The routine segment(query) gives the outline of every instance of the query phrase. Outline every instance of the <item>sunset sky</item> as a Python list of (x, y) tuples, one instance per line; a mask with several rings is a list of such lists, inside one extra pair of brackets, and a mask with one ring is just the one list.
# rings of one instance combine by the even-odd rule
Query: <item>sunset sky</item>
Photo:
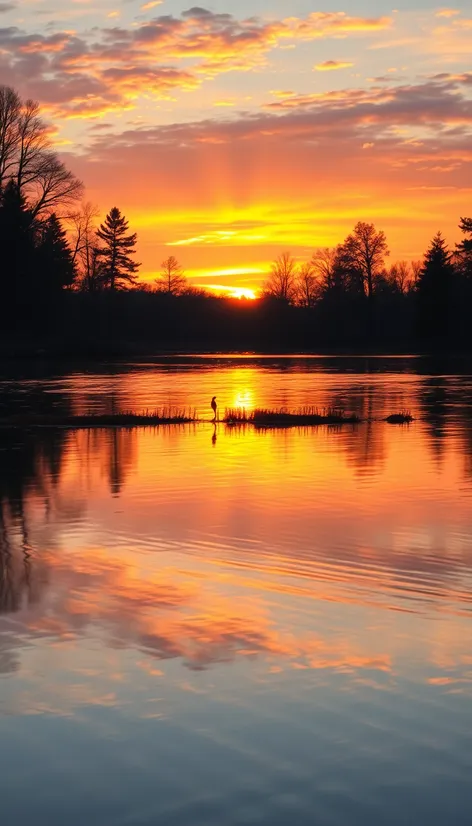
[(461, 215), (472, 215), (472, 10), (468, 1), (442, 8), (424, 0), (399, 0), (394, 9), (386, 0), (350, 2), (301, 0), (218, 0), (196, 7), (179, 0), (0, 0), (0, 82), (16, 87), (22, 95), (37, 99), (54, 129), (54, 142), (67, 164), (86, 184), (86, 199), (97, 204), (102, 215), (117, 204), (138, 234), (138, 259), (142, 262), (141, 277), (153, 281), (164, 258), (175, 254), (195, 285), (257, 289), (275, 256), (286, 249), (302, 261), (316, 248), (342, 242), (357, 220), (372, 221), (387, 234), (393, 258), (419, 259), (433, 234), (441, 228), (451, 244), (460, 238), (457, 225)]

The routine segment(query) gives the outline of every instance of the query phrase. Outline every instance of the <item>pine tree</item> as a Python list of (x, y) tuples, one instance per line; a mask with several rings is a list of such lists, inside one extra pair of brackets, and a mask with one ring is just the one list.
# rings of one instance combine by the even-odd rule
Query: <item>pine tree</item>
[(66, 233), (54, 212), (42, 224), (39, 232), (38, 253), (38, 271), (37, 284), (40, 289), (47, 292), (56, 291), (72, 285), (76, 275), (76, 271), (73, 260), (73, 253), (67, 241)]
[(37, 226), (31, 211), (28, 207), (24, 198), (14, 182), (10, 181), (0, 195), (0, 289), (3, 299), (7, 303), (17, 298), (26, 299), (30, 286), (33, 272), (35, 252), (35, 234)]
[(460, 243), (456, 245), (456, 254), (460, 271), (467, 279), (472, 279), (472, 218), (461, 218), (459, 226), (464, 235), (469, 236), (463, 239)]
[(425, 255), (422, 268), (419, 275), (417, 290), (419, 331), (421, 336), (431, 342), (442, 340), (447, 333), (449, 321), (454, 275), (455, 270), (452, 261), (452, 256), (441, 233), (439, 231), (433, 239), (429, 248)]
[(135, 254), (135, 246), (137, 237), (136, 233), (128, 234), (128, 222), (117, 207), (113, 207), (97, 231), (97, 235), (103, 244), (97, 251), (98, 256), (101, 263), (101, 268), (103, 283), (113, 291), (120, 288), (124, 288), (129, 284), (134, 285), (136, 281), (136, 273), (140, 265), (132, 260), (131, 256)]

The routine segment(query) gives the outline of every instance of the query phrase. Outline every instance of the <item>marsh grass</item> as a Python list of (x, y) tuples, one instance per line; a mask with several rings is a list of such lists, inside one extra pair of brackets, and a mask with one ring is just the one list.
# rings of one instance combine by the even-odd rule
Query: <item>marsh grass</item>
[(415, 420), (409, 411), (401, 411), (401, 412), (390, 415), (385, 418), (385, 421), (391, 424), (406, 424), (410, 423)]
[(146, 410), (140, 413), (134, 413), (130, 411), (107, 414), (93, 413), (65, 416), (50, 414), (44, 415), (40, 414), (11, 416), (0, 419), (0, 426), (16, 426), (31, 427), (35, 426), (52, 427), (86, 428), (95, 427), (114, 427), (119, 426), (126, 427), (147, 425), (182, 424), (198, 422), (198, 418), (195, 409), (164, 407), (159, 409)]
[[(107, 414), (91, 413), (76, 415), (34, 414), (22, 414), (0, 418), (0, 427), (61, 427), (72, 428), (156, 426), (163, 425), (196, 424), (208, 421), (200, 419), (195, 408), (162, 407), (151, 410), (147, 409), (139, 413), (128, 411)], [(285, 408), (274, 409), (258, 408), (249, 411), (244, 408), (226, 408), (222, 423), (229, 425), (250, 425), (262, 428), (279, 428), (295, 426), (301, 426), (361, 424), (362, 420), (355, 414), (347, 414), (344, 410), (337, 408), (319, 408), (312, 406), (305, 406), (291, 411)], [(393, 424), (407, 424), (415, 420), (409, 411), (402, 411), (385, 417), (384, 421)]]
[(321, 409), (311, 406), (305, 406), (293, 411), (282, 408), (274, 410), (258, 408), (248, 411), (244, 408), (226, 408), (223, 422), (230, 425), (241, 424), (250, 424), (261, 427), (285, 427), (294, 425), (345, 424), (356, 424), (360, 422), (359, 417), (354, 414), (348, 415), (343, 410), (331, 408)]

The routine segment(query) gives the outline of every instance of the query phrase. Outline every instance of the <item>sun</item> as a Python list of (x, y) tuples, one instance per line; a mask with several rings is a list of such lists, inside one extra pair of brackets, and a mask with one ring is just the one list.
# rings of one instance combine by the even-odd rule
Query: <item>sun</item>
[(230, 287), (230, 292), (231, 296), (235, 298), (244, 298), (250, 300), (255, 300), (256, 296), (255, 291), (249, 288), (235, 287)]

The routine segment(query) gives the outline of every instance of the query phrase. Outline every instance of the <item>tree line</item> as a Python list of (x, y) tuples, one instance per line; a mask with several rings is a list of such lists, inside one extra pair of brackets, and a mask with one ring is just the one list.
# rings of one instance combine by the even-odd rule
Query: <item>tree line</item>
[[(14, 89), (0, 85), (0, 295), (5, 329), (23, 324), (35, 333), (46, 317), (53, 335), (60, 306), (79, 322), (79, 306), (93, 316), (98, 326), (115, 335), (138, 335), (145, 335), (160, 345), (177, 340), (174, 327), (185, 326), (186, 346), (191, 346), (191, 333), (209, 347), (228, 340), (236, 346), (359, 346), (363, 344), (419, 342), (419, 346), (442, 346), (450, 339), (472, 346), (468, 309), (472, 306), (472, 217), (459, 219), (463, 240), (451, 251), (438, 231), (421, 261), (400, 261), (388, 266), (389, 250), (385, 233), (369, 223), (358, 222), (345, 241), (334, 248), (316, 249), (310, 259), (300, 263), (287, 251), (276, 258), (255, 307), (212, 296), (190, 285), (176, 256), (167, 257), (153, 286), (138, 282), (139, 264), (136, 260), (137, 235), (115, 205), (99, 225), (97, 208), (88, 202), (79, 207), (84, 185), (67, 169), (53, 148), (50, 130), (40, 115), (38, 104), (30, 100), (23, 101)], [(139, 292), (139, 300), (119, 298), (120, 320), (107, 297)], [(142, 324), (135, 324), (130, 315), (139, 311)], [(107, 321), (111, 312), (116, 313), (113, 331)], [(195, 324), (192, 315), (201, 314), (201, 325)], [(172, 300), (177, 297), (182, 300), (176, 307)], [(147, 324), (152, 332), (141, 329)]]
[(440, 232), (435, 235), (422, 260), (397, 262), (388, 267), (385, 260), (390, 255), (385, 232), (377, 230), (373, 224), (358, 222), (344, 242), (336, 247), (316, 250), (310, 260), (299, 265), (289, 252), (281, 254), (272, 265), (270, 274), (263, 288), (263, 295), (284, 303), (309, 308), (337, 303), (341, 305), (347, 301), (364, 300), (366, 312), (365, 317), (371, 333), (375, 331), (376, 314), (375, 309), (376, 302), (404, 298), (415, 304), (419, 337), (432, 339), (446, 335), (452, 316), (454, 298), (472, 298), (472, 218), (461, 218), (459, 226), (465, 238), (451, 252)]

